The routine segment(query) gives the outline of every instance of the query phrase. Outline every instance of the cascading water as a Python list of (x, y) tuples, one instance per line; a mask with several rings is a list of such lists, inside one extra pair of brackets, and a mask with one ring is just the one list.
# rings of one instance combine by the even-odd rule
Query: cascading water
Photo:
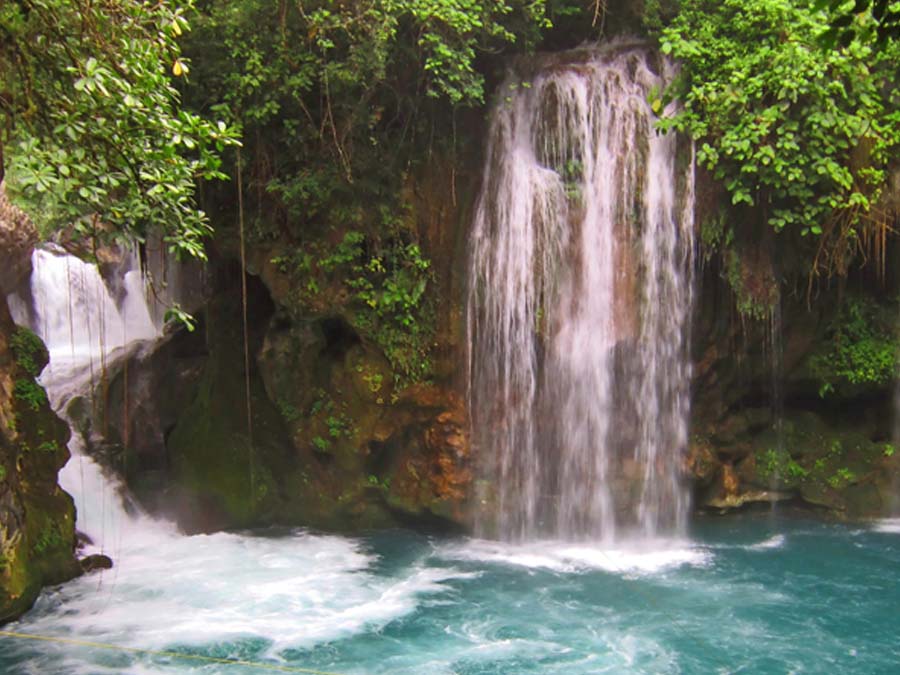
[[(158, 338), (161, 327), (151, 319), (136, 256), (132, 252), (123, 256), (116, 277), (117, 300), (96, 267), (58, 249), (47, 248), (34, 251), (29, 297), (10, 296), (10, 306), (15, 322), (28, 325), (41, 336), (50, 354), (50, 360), (41, 377), (54, 410), (67, 420), (66, 407), (75, 396), (91, 396), (93, 389), (101, 384), (112, 357), (124, 347), (137, 341)], [(73, 455), (59, 475), (60, 485), (76, 499), (78, 527), (103, 549), (107, 535), (115, 535), (120, 541), (123, 529), (158, 529), (169, 532), (171, 528), (125, 508), (119, 485), (91, 458), (84, 454), (84, 440), (74, 431), (68, 447)]]
[(683, 528), (688, 499), (680, 479), (680, 466), (687, 439), (689, 365), (687, 332), (692, 301), (693, 161), (691, 145), (681, 148), (675, 134), (658, 135), (649, 98), (668, 84), (674, 69), (640, 46), (618, 45), (608, 49), (581, 51), (547, 64), (523, 87), (514, 74), (506, 84), (511, 94), (494, 111), (484, 179), (472, 230), (467, 318), (469, 342), (469, 400), (476, 447), (482, 459), (483, 494), (479, 495), (493, 515), (481, 517), (483, 532), (492, 519), (501, 538), (519, 539), (545, 535), (610, 540), (624, 524), (648, 536)]

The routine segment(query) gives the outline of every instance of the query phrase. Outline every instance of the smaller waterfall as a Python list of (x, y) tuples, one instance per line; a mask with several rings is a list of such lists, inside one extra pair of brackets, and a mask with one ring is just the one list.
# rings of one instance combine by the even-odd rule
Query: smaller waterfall
[[(112, 290), (102, 277), (96, 265), (85, 262), (57, 247), (35, 249), (29, 293), (9, 297), (10, 308), (16, 323), (30, 327), (44, 340), (50, 354), (50, 361), (40, 378), (47, 391), (52, 407), (65, 419), (67, 404), (76, 396), (91, 397), (95, 387), (99, 385), (115, 353), (135, 341), (159, 338), (161, 326), (152, 320), (136, 255), (129, 251), (119, 262)], [(74, 428), (69, 446), (72, 457), (59, 474), (60, 485), (74, 498), (77, 511), (77, 527), (101, 547), (109, 536), (121, 537), (123, 532), (140, 530), (146, 533), (157, 529), (169, 531), (170, 526), (154, 521), (125, 506), (121, 486), (84, 452), (84, 441)]]
[[(671, 65), (642, 47), (617, 45), (552, 57), (532, 76), (511, 75), (504, 89), (513, 93), (494, 110), (484, 179), (472, 229), (467, 314), (469, 349), (469, 399), (476, 449), (482, 461), (481, 499), (496, 518), (496, 530), (503, 539), (526, 539), (541, 536), (611, 540), (623, 524), (648, 536), (684, 528), (688, 497), (681, 483), (681, 461), (687, 441), (689, 363), (687, 334), (692, 298), (693, 209), (693, 150), (673, 135), (658, 135), (650, 99), (667, 85), (674, 73)], [(492, 518), (482, 513), (482, 530)]]

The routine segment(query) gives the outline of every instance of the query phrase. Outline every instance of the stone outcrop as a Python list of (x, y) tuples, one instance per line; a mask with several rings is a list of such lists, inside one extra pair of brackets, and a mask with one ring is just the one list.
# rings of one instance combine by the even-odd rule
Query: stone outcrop
[(43, 586), (62, 582), (79, 575), (80, 569), (74, 555), (75, 543), (75, 513), (72, 498), (57, 485), (57, 473), (69, 458), (67, 447), (68, 429), (50, 409), (45, 392), (34, 379), (47, 362), (47, 353), (39, 338), (29, 331), (13, 326), (4, 296), (0, 296), (0, 623), (16, 617), (31, 606)]
[[(211, 299), (196, 313), (199, 323), (194, 333), (179, 328), (157, 343), (146, 343), (111, 361), (102, 392), (107, 404), (92, 408), (76, 398), (68, 410), (103, 463), (119, 470), (140, 501), (152, 511), (175, 518), (187, 532), (267, 524), (304, 524), (338, 531), (404, 525), (432, 528), (461, 528), (468, 522), (467, 504), (472, 476), (465, 402), (454, 374), (456, 348), (439, 343), (435, 381), (398, 387), (388, 362), (378, 347), (352, 327), (337, 306), (299, 320), (281, 303), (289, 302), (289, 288), (248, 275), (250, 371), (245, 373), (239, 266), (221, 258), (213, 263)], [(440, 335), (458, 335), (454, 320), (446, 319)], [(252, 435), (248, 429), (246, 395), (249, 384)], [(449, 310), (459, 315), (458, 303), (448, 303)]]
[(0, 623), (16, 617), (31, 606), (43, 586), (58, 583), (78, 575), (81, 571), (75, 558), (74, 506), (71, 497), (58, 486), (57, 473), (70, 457), (66, 445), (69, 435), (67, 427), (50, 409), (46, 394), (35, 379), (48, 361), (48, 354), (40, 339), (29, 330), (16, 327), (10, 316), (6, 296), (27, 280), (31, 270), (31, 253), (39, 234), (27, 216), (10, 203), (0, 185), (0, 337)]
[[(780, 316), (764, 313), (760, 320), (741, 316), (735, 311), (735, 296), (713, 265), (702, 282), (694, 334), (694, 384), (691, 443), (686, 469), (694, 481), (696, 506), (717, 513), (756, 505), (768, 508), (773, 502), (787, 502), (842, 518), (865, 518), (889, 515), (894, 507), (900, 473), (900, 455), (894, 451), (894, 378), (828, 387), (820, 358), (834, 345), (833, 327), (849, 320), (839, 312), (843, 306), (865, 306), (871, 308), (870, 326), (882, 322), (887, 358), (892, 358), (897, 307), (888, 300), (890, 293), (875, 290), (894, 284), (895, 280), (870, 278), (871, 270), (856, 271), (849, 282), (835, 280), (810, 304), (802, 291), (779, 296)], [(849, 347), (852, 336), (845, 336), (843, 345)], [(862, 343), (862, 353), (869, 353), (868, 343)]]
[(27, 279), (31, 271), (31, 253), (40, 236), (34, 225), (24, 212), (11, 204), (6, 194), (4, 184), (0, 182), (0, 251), (3, 255), (2, 265), (0, 265), (0, 295), (5, 296), (17, 288), (20, 283)]
[(101, 554), (96, 554), (87, 556), (79, 561), (82, 571), (86, 574), (104, 570), (112, 569), (113, 565), (113, 561), (108, 556)]

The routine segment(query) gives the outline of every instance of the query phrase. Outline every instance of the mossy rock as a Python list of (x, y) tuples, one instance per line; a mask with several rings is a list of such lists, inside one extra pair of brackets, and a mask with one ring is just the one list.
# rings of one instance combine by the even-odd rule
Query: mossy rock
[(0, 622), (15, 618), (31, 606), (43, 586), (59, 583), (77, 576), (81, 572), (74, 555), (75, 541), (75, 512), (72, 498), (58, 487), (57, 474), (70, 455), (66, 446), (69, 435), (68, 427), (50, 410), (46, 394), (35, 378), (47, 363), (48, 355), (45, 346), (33, 332), (13, 326), (5, 303), (0, 297), (0, 380), (15, 384), (8, 389), (0, 386), (0, 408), (8, 418), (8, 423), (0, 431)]
[[(279, 415), (270, 402), (254, 367), (245, 374), (240, 315), (240, 295), (225, 293), (214, 298), (206, 309), (206, 325), (209, 356), (192, 398), (167, 439), (174, 490), (185, 498), (186, 505), (212, 512), (203, 517), (199, 514), (175, 513), (182, 521), (191, 514), (197, 522), (209, 520), (224, 527), (242, 527), (270, 522), (279, 500), (279, 490), (275, 475), (287, 470), (289, 441)], [(252, 440), (247, 418), (247, 386), (249, 382)], [(258, 339), (251, 349), (258, 348)]]

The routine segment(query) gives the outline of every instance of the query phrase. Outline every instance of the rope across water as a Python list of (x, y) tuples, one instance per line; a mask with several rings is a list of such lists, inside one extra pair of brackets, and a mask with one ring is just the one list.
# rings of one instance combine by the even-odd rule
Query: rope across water
[(308, 675), (341, 675), (343, 674), (294, 666), (262, 663), (235, 659), (209, 656), (161, 650), (155, 650), (117, 645), (55, 636), (48, 636), (0, 630), (0, 637), (63, 644), (158, 657), (214, 663), (237, 666), (250, 667), (267, 671), (293, 673), (304, 673)]

